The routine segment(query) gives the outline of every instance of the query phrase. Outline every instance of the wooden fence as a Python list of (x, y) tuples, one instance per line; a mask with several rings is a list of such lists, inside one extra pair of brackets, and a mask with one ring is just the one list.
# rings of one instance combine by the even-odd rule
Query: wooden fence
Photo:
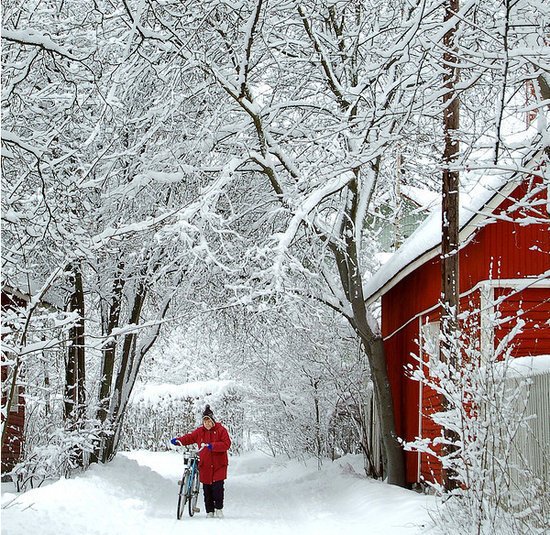
[(528, 380), (512, 379), (507, 382), (511, 388), (522, 388), (522, 394), (516, 401), (518, 413), (522, 420), (513, 439), (513, 445), (510, 455), (510, 476), (512, 485), (520, 489), (526, 485), (539, 480), (542, 487), (550, 488), (550, 369), (529, 375)]

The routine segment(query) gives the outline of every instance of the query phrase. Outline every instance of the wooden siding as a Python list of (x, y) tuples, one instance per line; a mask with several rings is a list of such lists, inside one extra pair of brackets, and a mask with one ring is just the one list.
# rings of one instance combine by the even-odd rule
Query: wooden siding
[(550, 288), (530, 288), (517, 292), (509, 288), (496, 288), (495, 293), (495, 299), (504, 299), (497, 307), (504, 322), (495, 330), (495, 344), (510, 332), (519, 317), (525, 324), (521, 331), (514, 338), (513, 342), (512, 355), (517, 357), (535, 355), (550, 354)]
[[(427, 387), (423, 387), (422, 398), (422, 429), (421, 437), (432, 440), (442, 435), (440, 426), (436, 425), (430, 417), (441, 410), (441, 396), (431, 389)], [(408, 481), (415, 482), (421, 480), (430, 482), (441, 481), (442, 466), (440, 460), (435, 456), (423, 452), (420, 456), (420, 471), (421, 479), (419, 476), (417, 467), (415, 465), (415, 478)], [(436, 451), (438, 455), (441, 454), (441, 445), (432, 445), (432, 449)], [(411, 475), (408, 469), (408, 478)], [(418, 457), (415, 462), (418, 463)]]
[[(17, 398), (12, 405), (12, 409), (7, 413), (6, 432), (6, 438), (1, 450), (1, 471), (2, 475), (12, 470), (21, 457), (24, 433), (25, 417), (25, 400), (23, 386), (18, 386), (16, 394)], [(16, 295), (8, 293), (2, 289), (1, 296), (1, 304), (2, 314), (8, 310), (25, 305), (25, 301)], [(9, 375), (4, 353), (2, 355), (1, 378), (3, 385), (8, 379)], [(4, 408), (7, 404), (7, 394), (3, 392), (1, 402)], [(2, 414), (2, 424), (5, 418)]]
[[(464, 292), (472, 288), (480, 281), (492, 279), (511, 279), (538, 276), (550, 269), (550, 224), (530, 225), (525, 226), (509, 221), (498, 220), (481, 228), (470, 241), (460, 252), (460, 291)], [(428, 309), (437, 303), (441, 289), (440, 258), (434, 258), (407, 276), (382, 296), (382, 327), (384, 338), (400, 327), (417, 314)], [(514, 195), (520, 198), (525, 194), (525, 186), (516, 188)], [(499, 210), (506, 208), (512, 202), (507, 200), (501, 206)], [(516, 211), (512, 216), (520, 216)]]
[[(1, 474), (11, 471), (20, 458), (22, 453), (22, 447), (25, 419), (25, 401), (22, 387), (18, 387), (16, 409), (9, 412), (7, 418), (7, 433), (6, 440), (1, 449)], [(6, 396), (2, 396), (2, 404), (5, 405), (7, 401)], [(4, 381), (4, 373), (5, 367), (2, 367), (2, 378)], [(2, 419), (5, 417), (2, 414)]]
[[(413, 440), (418, 436), (419, 424), (419, 384), (408, 377), (407, 368), (418, 366), (411, 354), (418, 355), (419, 318), (424, 317), (437, 305), (441, 290), (440, 258), (434, 258), (412, 272), (382, 296), (382, 331), (386, 353), (388, 372), (394, 403), (397, 433), (407, 441)], [(537, 276), (550, 270), (550, 224), (527, 225), (499, 219), (479, 229), (460, 252), (460, 292), (464, 293), (473, 289), (480, 281), (502, 279), (520, 279)], [(526, 326), (520, 335), (513, 355), (550, 353), (550, 325), (543, 326), (543, 318), (550, 318), (550, 289), (531, 289), (518, 294), (517, 298), (504, 301), (500, 308), (503, 313), (510, 313), (521, 304), (523, 310), (528, 312), (525, 316)], [(429, 413), (437, 408), (437, 400), (427, 392), (423, 392), (421, 424), (426, 436), (438, 432), (429, 421)], [(406, 471), (407, 483), (417, 482), (418, 455), (413, 452), (406, 452)], [(422, 475), (431, 481), (438, 472), (438, 464), (426, 456), (421, 456)], [(527, 191), (527, 182), (517, 188), (511, 196), (517, 199), (523, 198)], [(495, 334), (496, 341), (505, 334), (510, 325), (505, 324)], [(517, 210), (508, 216), (512, 218), (522, 218), (529, 215)], [(498, 213), (511, 206), (512, 200), (505, 200), (498, 209)], [(471, 300), (477, 298), (470, 293), (468, 308), (472, 307)], [(498, 290), (495, 294), (500, 295), (508, 290)], [(467, 306), (463, 299), (461, 306)]]

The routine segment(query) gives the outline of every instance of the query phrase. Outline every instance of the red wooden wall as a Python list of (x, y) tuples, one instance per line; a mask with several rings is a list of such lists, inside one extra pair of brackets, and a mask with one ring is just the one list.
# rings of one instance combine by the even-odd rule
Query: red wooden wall
[[(441, 289), (440, 261), (436, 257), (413, 271), (382, 296), (382, 334), (384, 338), (389, 378), (393, 395), (398, 435), (408, 441), (415, 439), (418, 435), (419, 421), (419, 383), (408, 378), (407, 367), (417, 365), (411, 354), (418, 355), (419, 321), (414, 317), (437, 304)], [(550, 224), (522, 225), (517, 222), (498, 219), (477, 231), (469, 242), (460, 252), (460, 292), (465, 292), (481, 281), (492, 279), (521, 279), (531, 276), (537, 276), (550, 270)], [(550, 316), (550, 288), (538, 288), (525, 291), (504, 302), (501, 307), (503, 314), (514, 312), (521, 306), (526, 322), (524, 330), (518, 337), (518, 344), (513, 353), (517, 356), (543, 354), (550, 354), (550, 325), (546, 322)], [(406, 452), (406, 476), (409, 483), (417, 482), (418, 457), (416, 453)], [(438, 476), (438, 465), (423, 456), (423, 475), (429, 479), (431, 470)], [(426, 412), (431, 403), (437, 409), (437, 399), (424, 389), (423, 393), (423, 404)], [(424, 436), (439, 432), (427, 417), (422, 421)], [(528, 190), (527, 181), (514, 191), (511, 198), (522, 199)], [(520, 209), (506, 215), (516, 221), (529, 214), (523, 214)], [(511, 206), (512, 201), (506, 199), (494, 213), (499, 213)], [(511, 324), (501, 326), (495, 334), (497, 339), (506, 333)], [(501, 295), (511, 290), (495, 289), (495, 296)], [(398, 332), (389, 336), (409, 321), (407, 325)], [(478, 299), (472, 294), (466, 300)], [(466, 301), (462, 299), (461, 307), (467, 306)], [(538, 215), (546, 209), (542, 206)], [(539, 198), (545, 198), (543, 192)]]
[(498, 307), (503, 321), (495, 331), (496, 342), (500, 341), (515, 325), (518, 311), (522, 311), (519, 316), (525, 323), (522, 330), (513, 338), (512, 355), (517, 357), (533, 355), (550, 355), (550, 288), (529, 288), (517, 293), (508, 288), (497, 288), (495, 292), (495, 298), (505, 298)]
[[(1, 471), (2, 475), (10, 471), (19, 460), (22, 452), (25, 416), (25, 401), (22, 386), (17, 386), (16, 396), (12, 404), (12, 410), (7, 413), (7, 419), (6, 438), (1, 449)], [(24, 302), (20, 299), (3, 291), (1, 297), (1, 307), (3, 315), (8, 309), (18, 306), (24, 306)], [(8, 368), (5, 359), (5, 355), (2, 353), (1, 378), (2, 384), (9, 393), (9, 385), (5, 384), (8, 379)], [(1, 401), (2, 407), (6, 407), (8, 399), (3, 387)], [(5, 418), (2, 414), (2, 424)]]
[[(22, 452), (22, 446), (24, 426), (25, 410), (25, 402), (21, 387), (17, 387), (16, 398), (12, 404), (12, 410), (8, 413), (7, 430), (6, 440), (1, 449), (1, 473), (4, 474), (12, 470), (12, 469), (19, 460)], [(1, 378), (3, 383), (7, 378), (7, 368), (2, 364)], [(7, 402), (7, 396), (2, 395), (2, 406), (6, 406)]]

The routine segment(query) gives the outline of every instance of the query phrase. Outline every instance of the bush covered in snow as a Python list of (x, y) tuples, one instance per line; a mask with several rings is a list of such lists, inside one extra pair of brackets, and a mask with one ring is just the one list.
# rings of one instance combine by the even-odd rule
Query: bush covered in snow
[(63, 477), (69, 477), (74, 470), (82, 466), (82, 455), (88, 455), (93, 452), (94, 442), (97, 438), (97, 434), (86, 432), (82, 430), (67, 430), (60, 428), (55, 428), (50, 432), (44, 434), (45, 439), (44, 443), (38, 443), (31, 447), (21, 462), (17, 464), (11, 473), (11, 477), (15, 484), (18, 491), (39, 487), (48, 479)]
[[(432, 419), (441, 427), (441, 435), (432, 439), (426, 438), (407, 444), (406, 448), (433, 456), (441, 462), (444, 480), (429, 485), (445, 498), (438, 514), (435, 518), (437, 524), (445, 534), (454, 534), (459, 524), (464, 534), (487, 535), (500, 534), (507, 535), (547, 533), (547, 521), (550, 516), (550, 459), (547, 445), (541, 443), (541, 438), (548, 437), (547, 425), (543, 397), (547, 398), (550, 381), (550, 357), (514, 358), (512, 354), (514, 336), (521, 331), (522, 323), (519, 319), (517, 324), (500, 342), (495, 351), (489, 354), (475, 343), (478, 333), (458, 333), (448, 347), (454, 348), (458, 361), (453, 365), (448, 358), (431, 360), (428, 367), (424, 363), (410, 373), (418, 380), (441, 396), (442, 410), (432, 415)], [(431, 356), (439, 351), (428, 343), (425, 348)]]
[(206, 404), (210, 404), (215, 418), (228, 428), (232, 441), (232, 452), (237, 453), (242, 450), (243, 438), (243, 389), (231, 381), (200, 381), (183, 384), (147, 384), (138, 386), (127, 410), (120, 446), (122, 450), (146, 449), (152, 451), (166, 451), (171, 437), (180, 436), (193, 430), (200, 424), (202, 412)]

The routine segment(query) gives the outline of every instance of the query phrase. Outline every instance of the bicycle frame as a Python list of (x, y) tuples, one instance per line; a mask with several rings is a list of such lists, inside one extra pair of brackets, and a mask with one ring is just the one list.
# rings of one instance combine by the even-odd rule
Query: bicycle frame
[(199, 462), (198, 453), (196, 454), (194, 453), (186, 457), (186, 454), (184, 452), (184, 462), (186, 465), (186, 470), (189, 474), (188, 480), (188, 484), (185, 490), (187, 495), (190, 496), (193, 479), (196, 472), (198, 472), (198, 464)]
[(193, 452), (183, 451), (184, 467), (182, 478), (179, 482), (179, 486), (177, 513), (177, 519), (181, 518), (186, 504), (188, 504), (189, 515), (192, 517), (194, 513), (201, 511), (196, 507), (199, 491), (199, 451)]

